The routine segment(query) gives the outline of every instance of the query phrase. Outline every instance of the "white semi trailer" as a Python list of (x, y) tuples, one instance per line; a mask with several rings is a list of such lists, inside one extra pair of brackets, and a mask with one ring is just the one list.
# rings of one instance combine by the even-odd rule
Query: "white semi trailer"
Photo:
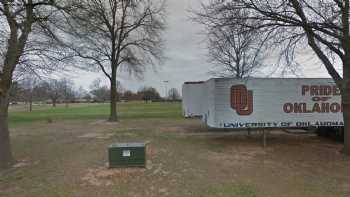
[(311, 127), (340, 128), (344, 126), (343, 121), (340, 91), (332, 79), (322, 78), (254, 78), (244, 79), (222, 78), (216, 78), (203, 82), (194, 83), (192, 82), (183, 84), (183, 108), (185, 117), (200, 116), (205, 123), (210, 127), (215, 128), (229, 128), (233, 129), (246, 128), (302, 128)]

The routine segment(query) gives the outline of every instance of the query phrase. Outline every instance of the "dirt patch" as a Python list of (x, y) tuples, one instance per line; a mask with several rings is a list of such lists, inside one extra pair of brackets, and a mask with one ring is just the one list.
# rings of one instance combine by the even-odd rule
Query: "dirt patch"
[(98, 121), (94, 121), (89, 124), (96, 125), (117, 125), (120, 123), (118, 122), (111, 122), (107, 120), (96, 120)]
[(109, 139), (115, 135), (112, 133), (88, 133), (78, 136), (78, 138), (86, 138), (101, 139)]
[(115, 134), (116, 136), (121, 137), (127, 137), (131, 138), (132, 137), (136, 137), (137, 135), (137, 133), (127, 132), (122, 133), (118, 133), (118, 130)]
[(123, 180), (137, 175), (144, 174), (145, 170), (144, 168), (135, 168), (115, 169), (109, 169), (105, 167), (100, 167), (102, 168), (94, 169), (88, 169), (87, 173), (81, 178), (82, 183), (81, 186), (87, 186), (106, 187), (111, 186), (114, 184), (114, 180), (118, 179)]
[(206, 132), (208, 131), (207, 127), (206, 127), (202, 125), (185, 123), (180, 126), (181, 125), (174, 125), (165, 127), (161, 127), (160, 126), (159, 131), (164, 132), (168, 132), (185, 133), (199, 133)]
[(28, 159), (22, 159), (24, 160), (20, 160), (16, 162), (13, 166), (15, 168), (21, 168), (33, 165), (38, 163), (39, 162), (34, 162)]
[(261, 147), (256, 147), (252, 146), (254, 147), (236, 148), (231, 150), (227, 150), (222, 152), (218, 152), (210, 151), (208, 153), (202, 154), (202, 158), (206, 159), (212, 162), (216, 162), (217, 163), (225, 166), (240, 165), (247, 165), (247, 163), (251, 163), (257, 157), (266, 154), (268, 150)]
[(146, 153), (148, 157), (153, 157), (158, 154), (158, 150), (152, 147), (147, 147)]
[(19, 188), (15, 186), (9, 187), (11, 186), (0, 186), (0, 194), (7, 194), (15, 192), (19, 190)]
[(158, 129), (162, 132), (172, 132), (176, 133), (181, 132), (186, 132), (186, 127), (176, 126), (172, 126), (174, 127), (162, 127)]

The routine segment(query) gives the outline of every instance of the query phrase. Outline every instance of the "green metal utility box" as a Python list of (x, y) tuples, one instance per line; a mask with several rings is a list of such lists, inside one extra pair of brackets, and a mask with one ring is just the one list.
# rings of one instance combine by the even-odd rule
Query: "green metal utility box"
[(116, 144), (111, 144), (108, 148), (109, 166), (110, 168), (127, 167), (145, 167), (146, 163), (146, 144), (144, 143), (114, 143)]

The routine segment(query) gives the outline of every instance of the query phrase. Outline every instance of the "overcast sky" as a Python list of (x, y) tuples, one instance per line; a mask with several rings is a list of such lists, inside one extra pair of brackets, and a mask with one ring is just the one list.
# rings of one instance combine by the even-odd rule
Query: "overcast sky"
[[(204, 39), (205, 39), (201, 33), (201, 26), (192, 22), (189, 18), (190, 14), (188, 11), (191, 8), (197, 8), (201, 0), (168, 0), (168, 16), (167, 20), (168, 24), (168, 28), (164, 34), (164, 38), (166, 42), (165, 54), (168, 59), (154, 71), (150, 65), (149, 70), (145, 73), (144, 78), (141, 80), (130, 77), (127, 73), (119, 73), (118, 80), (121, 81), (123, 86), (134, 91), (138, 90), (142, 86), (152, 86), (158, 89), (158, 90), (163, 96), (166, 89), (169, 89), (173, 87), (177, 88), (181, 93), (181, 85), (186, 81), (196, 81), (209, 79), (208, 71), (212, 69), (212, 65), (206, 62), (206, 53)], [(304, 65), (301, 77), (329, 77), (329, 76), (322, 66), (317, 60), (317, 58), (306, 58), (300, 62)], [(88, 90), (90, 83), (97, 78), (101, 78), (105, 84), (109, 83), (102, 73), (96, 73), (80, 71), (79, 72), (70, 76), (75, 82), (77, 86), (82, 86)], [(168, 83), (164, 83), (164, 81), (169, 81)]]

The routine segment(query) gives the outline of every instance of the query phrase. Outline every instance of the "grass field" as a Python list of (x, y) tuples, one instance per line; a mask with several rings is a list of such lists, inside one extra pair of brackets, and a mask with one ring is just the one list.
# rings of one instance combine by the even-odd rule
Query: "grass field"
[[(342, 145), (310, 135), (289, 135), (277, 131), (269, 136), (268, 147), (262, 148), (259, 135), (247, 136), (245, 132), (230, 132), (210, 131), (198, 120), (182, 119), (180, 103), (123, 103), (119, 105), (120, 122), (110, 123), (105, 121), (108, 116), (108, 104), (85, 104), (73, 105), (66, 109), (62, 105), (54, 109), (49, 106), (35, 106), (34, 112), (28, 112), (21, 106), (12, 107), (10, 111), (10, 120), (13, 151), (18, 162), (12, 169), (0, 173), (0, 196), (11, 197), (23, 196), (27, 197), (65, 197), (76, 196), (93, 197), (97, 196), (144, 197), (168, 196), (177, 197), (296, 197), (346, 197), (350, 196), (350, 158), (339, 153)], [(147, 169), (136, 168), (126, 169), (106, 169), (107, 146), (114, 142), (128, 142), (132, 141), (147, 141)], [(47, 123), (48, 118), (53, 119), (53, 123)]]
[[(108, 118), (109, 108), (109, 104), (74, 104), (66, 108), (65, 105), (59, 105), (55, 108), (48, 105), (43, 105), (35, 106), (32, 112), (28, 111), (25, 106), (13, 106), (10, 110), (10, 125), (13, 126), (23, 123), (31, 123), (34, 121), (46, 121), (50, 118), (56, 120), (83, 120), (106, 119)], [(173, 118), (177, 119), (181, 118), (180, 103), (147, 103), (147, 104), (140, 102), (131, 102), (129, 103), (124, 103), (118, 104), (118, 112), (121, 119), (140, 118)]]

